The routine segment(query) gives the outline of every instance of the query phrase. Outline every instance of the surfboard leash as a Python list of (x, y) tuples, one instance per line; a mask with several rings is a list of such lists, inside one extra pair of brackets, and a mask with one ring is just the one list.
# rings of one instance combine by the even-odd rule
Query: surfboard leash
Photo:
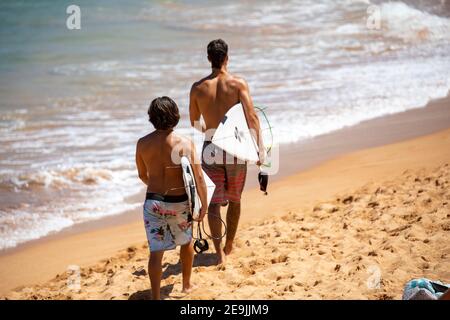
[[(270, 153), (271, 150), (273, 145), (273, 134), (272, 127), (268, 118), (264, 110), (268, 108), (269, 107), (261, 107), (255, 106), (255, 110), (256, 108), (263, 116), (269, 127), (263, 130), (267, 130), (268, 129), (270, 134), (271, 140), (270, 146), (267, 148), (266, 152), (269, 153)], [(261, 131), (263, 131), (262, 129)]]
[(204, 239), (203, 238), (201, 228), (200, 226), (202, 222), (198, 222), (197, 229), (197, 238), (193, 237), (195, 239), (193, 247), (194, 247), (194, 251), (197, 253), (201, 253), (208, 250), (209, 249), (209, 245), (207, 241)]
[(197, 223), (197, 237), (193, 236), (193, 239), (195, 239), (194, 244), (194, 251), (199, 254), (200, 254), (209, 249), (209, 245), (206, 239), (203, 238), (202, 230), (205, 235), (206, 235), (211, 239), (216, 240), (220, 240), (225, 237), (227, 232), (227, 228), (226, 224), (221, 217), (218, 217), (221, 221), (224, 226), (225, 230), (223, 235), (219, 237), (212, 237), (214, 236), (208, 234), (205, 229), (203, 220)]
[[(216, 216), (216, 218), (218, 218), (220, 220), (224, 227), (224, 231), (222, 235), (219, 237), (214, 237), (206, 232), (205, 228), (204, 223), (203, 221), (197, 223), (197, 238), (193, 237), (195, 239), (204, 239), (202, 238), (202, 234), (201, 230), (208, 238), (215, 240), (220, 240), (224, 238), (226, 236), (227, 232), (227, 227), (226, 223), (220, 216)], [(210, 214), (208, 213), (207, 213), (208, 215)]]

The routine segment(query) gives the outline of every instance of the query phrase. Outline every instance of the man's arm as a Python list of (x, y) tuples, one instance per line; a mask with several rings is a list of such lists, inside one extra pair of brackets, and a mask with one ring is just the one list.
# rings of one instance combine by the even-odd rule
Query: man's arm
[(143, 160), (140, 153), (140, 141), (138, 141), (136, 148), (136, 164), (139, 178), (141, 179), (144, 184), (148, 185), (148, 176), (147, 169)]
[(190, 147), (190, 157), (197, 189), (202, 206), (201, 208), (199, 217), (196, 221), (202, 221), (207, 212), (208, 205), (207, 198), (207, 189), (205, 181), (203, 176), (203, 172), (201, 167), (201, 163), (197, 156), (195, 146), (193, 142), (191, 142)]
[(201, 113), (198, 107), (198, 105), (196, 101), (196, 92), (195, 84), (194, 84), (191, 89), (190, 94), (190, 99), (189, 110), (191, 126), (200, 131), (201, 132), (205, 132), (206, 130), (205, 124), (201, 122)]
[(248, 84), (244, 79), (240, 80), (239, 93), (239, 99), (243, 106), (248, 126), (251, 130), (251, 132), (255, 139), (257, 143), (259, 149), (260, 165), (264, 161), (263, 156), (264, 158), (264, 146), (261, 132), (259, 119), (256, 113), (250, 94)]

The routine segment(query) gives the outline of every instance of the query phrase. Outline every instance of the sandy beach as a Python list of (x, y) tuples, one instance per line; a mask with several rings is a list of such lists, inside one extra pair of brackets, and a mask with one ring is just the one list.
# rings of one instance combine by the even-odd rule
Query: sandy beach
[[(211, 252), (195, 256), (193, 281), (201, 288), (188, 295), (181, 294), (181, 277), (177, 251), (166, 252), (162, 288), (163, 297), (170, 299), (400, 299), (404, 283), (412, 278), (423, 276), (448, 282), (450, 275), (449, 219), (450, 187), (450, 131), (449, 98), (432, 103), (428, 107), (378, 119), (325, 136), (316, 138), (315, 145), (324, 147), (315, 152), (304, 145), (298, 145), (296, 151), (302, 153), (304, 161), (296, 161), (291, 148), (282, 152), (282, 171), (270, 185), (269, 196), (264, 196), (250, 184), (243, 196), (243, 214), (234, 252), (223, 267), (214, 266)], [(125, 218), (117, 219), (46, 238), (3, 253), (0, 257), (0, 294), (8, 299), (148, 299), (150, 295), (147, 267), (148, 250), (139, 211)], [(67, 287), (68, 280), (73, 279), (66, 269), (71, 265), (80, 266), (80, 290)], [(325, 147), (334, 141), (334, 153)], [(345, 143), (345, 136), (354, 138)], [(401, 130), (407, 126), (413, 130)]]
[[(0, 1), (2, 44), (0, 56), (0, 299), (103, 299), (107, 300), (148, 299), (152, 296), (147, 267), (149, 254), (142, 210), (147, 186), (150, 191), (169, 194), (183, 188), (174, 168), (163, 151), (174, 133), (192, 137), (199, 151), (204, 137), (191, 126), (200, 119), (208, 129), (228, 122), (230, 145), (242, 145), (237, 157), (244, 160), (243, 150), (254, 154), (262, 138), (265, 148), (279, 151), (278, 172), (269, 176), (268, 196), (259, 190), (258, 166), (249, 164), (242, 196), (240, 219), (233, 251), (224, 264), (217, 266), (211, 239), (207, 253), (195, 255), (192, 282), (198, 289), (183, 295), (178, 249), (166, 253), (163, 261), (162, 298), (171, 299), (401, 299), (405, 282), (422, 276), (450, 284), (450, 2), (413, 0), (344, 1), (307, 1), (285, 0), (261, 1), (153, 1), (139, 0), (104, 2), (88, 1), (78, 4), (41, 0), (38, 4), (25, 1)], [(242, 190), (243, 170), (226, 171), (225, 177), (216, 169), (207, 172), (217, 185), (212, 204), (226, 185), (237, 192), (228, 191), (228, 201), (238, 201)], [(158, 228), (146, 218), (145, 222), (158, 241), (175, 228)], [(226, 111), (238, 102), (243, 105), (246, 117), (236, 118)], [(256, 145), (244, 139), (246, 128), (260, 128)], [(229, 216), (229, 239), (234, 237), (233, 216)], [(159, 271), (159, 257), (152, 256), (152, 266)], [(239, 206), (229, 206), (237, 218)], [(183, 230), (187, 224), (175, 222)]]

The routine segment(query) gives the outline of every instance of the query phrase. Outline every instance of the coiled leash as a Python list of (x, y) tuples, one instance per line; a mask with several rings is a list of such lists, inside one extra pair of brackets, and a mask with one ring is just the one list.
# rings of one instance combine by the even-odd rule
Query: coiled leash
[(197, 229), (197, 237), (194, 243), (194, 251), (199, 254), (209, 249), (209, 245), (206, 239), (203, 239), (200, 225), (201, 225), (202, 222), (198, 222)]
[(197, 237), (192, 236), (195, 240), (194, 245), (194, 251), (199, 254), (209, 249), (209, 245), (207, 240), (203, 238), (202, 230), (205, 235), (211, 239), (218, 240), (219, 240), (223, 239), (226, 235), (227, 231), (227, 227), (225, 221), (219, 216), (215, 217), (219, 219), (220, 219), (224, 227), (224, 233), (219, 237), (214, 237), (206, 232), (203, 221), (197, 223)]
[(204, 240), (202, 235), (202, 231), (200, 227), (200, 221), (197, 226), (197, 238), (194, 239), (196, 239), (194, 242), (194, 251), (198, 253), (202, 253), (208, 250), (209, 248), (209, 246), (208, 241)]

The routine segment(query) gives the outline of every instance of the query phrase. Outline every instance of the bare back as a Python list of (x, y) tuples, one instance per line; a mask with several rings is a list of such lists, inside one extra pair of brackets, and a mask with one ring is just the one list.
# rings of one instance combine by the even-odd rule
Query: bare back
[(147, 192), (151, 192), (166, 195), (181, 195), (185, 193), (184, 184), (182, 174), (181, 166), (173, 162), (171, 157), (172, 153), (180, 155), (185, 155), (189, 157), (189, 153), (191, 142), (186, 138), (178, 135), (173, 132), (161, 131), (156, 130), (139, 140), (136, 154), (138, 167), (142, 167), (142, 172), (146, 171), (147, 177)]
[[(212, 135), (217, 128), (229, 109), (240, 102), (242, 105), (248, 126), (254, 133), (259, 148), (264, 148), (263, 141), (261, 136), (260, 123), (254, 107), (247, 82), (243, 79), (229, 74), (223, 66), (220, 70), (216, 69), (208, 76), (197, 82), (192, 86), (190, 94), (189, 112), (191, 125), (197, 129), (205, 133), (205, 139), (210, 140)], [(260, 159), (259, 163), (262, 163), (264, 152), (260, 153)], [(200, 123), (203, 116), (204, 124)]]
[(227, 73), (223, 74), (220, 73), (216, 76), (209, 76), (194, 84), (195, 96), (196, 103), (205, 123), (206, 129), (216, 129), (226, 113), (231, 107), (240, 102), (239, 95), (239, 91), (242, 86), (242, 79), (238, 78)]

